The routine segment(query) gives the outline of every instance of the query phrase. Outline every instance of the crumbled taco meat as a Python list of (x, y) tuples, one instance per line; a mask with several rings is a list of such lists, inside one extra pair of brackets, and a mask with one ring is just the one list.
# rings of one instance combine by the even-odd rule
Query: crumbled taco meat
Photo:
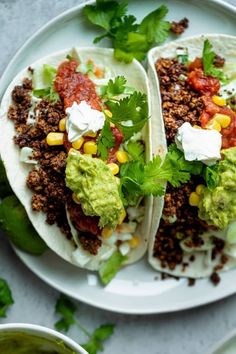
[[(188, 247), (193, 248), (202, 245), (202, 239), (198, 236), (211, 229), (207, 223), (198, 217), (198, 208), (189, 205), (189, 197), (192, 191), (194, 191), (197, 185), (203, 183), (199, 177), (194, 177), (187, 183), (178, 188), (174, 188), (168, 183), (165, 196), (163, 213), (154, 244), (153, 256), (159, 259), (162, 267), (174, 270), (177, 265), (182, 265), (183, 274), (190, 264), (195, 262), (195, 257), (191, 254), (188, 262), (183, 262), (183, 251), (179, 243), (185, 239), (188, 243)], [(184, 122), (188, 122), (193, 126), (201, 126), (201, 122), (200, 117), (204, 110), (205, 106), (201, 93), (191, 87), (187, 79), (188, 73), (188, 68), (186, 65), (179, 63), (177, 59), (160, 58), (155, 64), (156, 70), (159, 78), (162, 101), (162, 109), (168, 146), (175, 141), (175, 137), (177, 130)], [(221, 254), (224, 246), (224, 242), (215, 238), (214, 241), (214, 248), (212, 254), (213, 259)], [(220, 270), (227, 261), (225, 257), (221, 257), (219, 265), (215, 268), (215, 272)], [(216, 59), (219, 66), (223, 64), (224, 59), (217, 57)], [(217, 283), (219, 277), (214, 274), (211, 279)]]
[[(46, 142), (47, 133), (58, 131), (59, 121), (65, 117), (65, 110), (62, 101), (50, 102), (44, 99), (37, 102), (32, 107), (32, 81), (25, 78), (22, 84), (13, 88), (12, 97), (13, 102), (8, 111), (8, 118), (14, 122), (17, 134), (14, 138), (14, 143), (20, 147), (18, 148), (29, 147), (33, 149), (32, 159), (37, 160), (38, 165), (29, 172), (26, 183), (33, 193), (32, 198), (32, 209), (36, 212), (43, 211), (46, 215), (46, 222), (51, 225), (56, 224), (68, 239), (72, 238), (71, 231), (67, 219), (65, 206), (70, 205), (69, 212), (73, 215), (77, 215), (79, 209), (79, 222), (73, 222), (74, 226), (78, 231), (83, 231), (79, 236), (82, 247), (87, 250), (92, 254), (97, 254), (98, 250), (101, 245), (101, 241), (99, 238), (101, 231), (98, 227), (98, 222), (97, 218), (84, 216), (81, 208), (74, 203), (72, 199), (72, 192), (65, 186), (65, 172), (67, 153), (67, 149), (66, 144), (57, 146), (49, 146)], [(89, 234), (92, 230), (94, 231), (91, 235)]]
[(173, 21), (172, 23), (171, 21), (171, 26), (170, 30), (175, 34), (177, 35), (181, 35), (185, 30), (186, 29), (188, 28), (189, 24), (189, 20), (186, 18), (184, 18), (178, 22)]
[(187, 75), (188, 71), (185, 65), (178, 63), (178, 59), (168, 59), (160, 58), (155, 64), (157, 73), (159, 78), (162, 101), (163, 115), (168, 146), (173, 142), (178, 128), (185, 122), (189, 122), (192, 125), (201, 125), (199, 118), (200, 114), (203, 112), (204, 104), (201, 98), (201, 94), (191, 89), (189, 84), (185, 79)]

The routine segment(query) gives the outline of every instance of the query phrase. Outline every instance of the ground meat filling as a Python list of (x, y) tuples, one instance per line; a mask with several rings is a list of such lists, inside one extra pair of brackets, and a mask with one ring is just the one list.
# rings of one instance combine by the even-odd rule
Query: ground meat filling
[(177, 59), (159, 59), (156, 63), (156, 70), (159, 78), (162, 101), (163, 115), (165, 126), (167, 141), (168, 145), (174, 142), (174, 138), (178, 129), (184, 122), (188, 122), (192, 125), (201, 125), (199, 118), (204, 108), (204, 104), (201, 98), (201, 94), (192, 90), (186, 80), (187, 72), (187, 68), (185, 65), (178, 63)]
[(173, 21), (171, 24), (171, 28), (170, 29), (173, 33), (177, 35), (181, 35), (185, 30), (186, 29), (187, 29), (189, 24), (189, 20), (186, 18), (184, 18), (178, 22)]
[[(182, 264), (184, 272), (189, 263), (183, 263), (183, 251), (180, 245), (181, 240), (191, 237), (191, 243), (190, 247), (200, 246), (202, 242), (200, 235), (209, 230), (209, 226), (202, 220), (198, 218), (198, 209), (189, 205), (189, 197), (191, 192), (195, 190), (196, 186), (202, 182), (199, 178), (195, 177), (187, 183), (178, 188), (175, 188), (168, 184), (165, 196), (165, 200), (162, 219), (156, 237), (154, 248), (153, 255), (159, 259), (163, 268), (175, 269), (176, 265)], [(177, 59), (168, 59), (160, 58), (155, 64), (157, 73), (159, 78), (162, 101), (162, 109), (168, 146), (175, 141), (175, 136), (178, 128), (185, 122), (189, 122), (192, 126), (196, 125), (201, 126), (200, 116), (204, 109), (204, 103), (201, 97), (201, 93), (192, 90), (186, 80), (188, 72), (187, 66), (179, 63)], [(216, 242), (212, 255), (213, 259), (222, 249), (222, 241), (220, 246)], [(222, 58), (217, 57), (218, 66), (222, 65)], [(189, 262), (194, 262), (190, 255)]]
[[(80, 207), (75, 204), (72, 199), (72, 192), (65, 186), (65, 171), (67, 154), (66, 147), (62, 146), (49, 146), (46, 142), (46, 137), (48, 133), (58, 131), (59, 121), (65, 117), (64, 108), (61, 101), (53, 103), (43, 99), (35, 103), (32, 107), (32, 82), (28, 79), (24, 79), (22, 86), (17, 86), (13, 89), (12, 96), (13, 103), (10, 107), (8, 113), (8, 118), (14, 122), (16, 130), (18, 134), (14, 137), (14, 142), (20, 148), (27, 147), (31, 147), (33, 151), (32, 159), (37, 160), (38, 164), (36, 168), (32, 169), (28, 175), (26, 183), (33, 193), (32, 200), (32, 207), (33, 211), (43, 211), (46, 215), (46, 222), (51, 225), (56, 224), (68, 239), (72, 239), (71, 231), (67, 219), (65, 205), (70, 205), (70, 211), (72, 215), (76, 215), (75, 210), (80, 210), (80, 220), (79, 224), (73, 223), (76, 229), (82, 231), (76, 227), (82, 227), (83, 232), (79, 234), (80, 243), (84, 249), (95, 255), (101, 245), (101, 241), (98, 236), (101, 232), (98, 230), (98, 221), (91, 217), (86, 217), (83, 213)], [(91, 236), (88, 232), (87, 224), (91, 224), (89, 231), (95, 231)]]

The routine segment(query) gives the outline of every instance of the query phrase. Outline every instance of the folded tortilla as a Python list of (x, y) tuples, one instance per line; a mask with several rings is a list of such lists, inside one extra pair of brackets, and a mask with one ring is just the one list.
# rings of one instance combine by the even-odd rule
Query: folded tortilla
[[(26, 179), (30, 170), (32, 169), (32, 165), (20, 162), (19, 156), (20, 150), (13, 140), (16, 133), (13, 122), (7, 116), (8, 110), (12, 102), (11, 93), (16, 85), (21, 85), (23, 78), (30, 77), (28, 68), (24, 68), (13, 80), (10, 84), (5, 93), (2, 100), (0, 112), (0, 154), (5, 166), (8, 179), (14, 192), (24, 207), (32, 224), (42, 238), (53, 251), (65, 260), (80, 267), (81, 265), (76, 262), (75, 252), (80, 252), (81, 246), (77, 245), (66, 237), (55, 224), (51, 226), (44, 222), (46, 218), (44, 212), (33, 212), (31, 205), (32, 191), (26, 186)], [(127, 85), (133, 87), (138, 91), (147, 94), (150, 108), (150, 96), (147, 76), (145, 71), (141, 64), (135, 60), (130, 64), (126, 64), (119, 62), (114, 59), (113, 50), (104, 48), (74, 48), (73, 50), (77, 51), (82, 62), (92, 59), (96, 65), (108, 68), (113, 77), (120, 75), (124, 76), (127, 80)], [(126, 263), (131, 263), (136, 261), (142, 257), (146, 250), (148, 237), (150, 230), (151, 220), (152, 198), (146, 198), (145, 214), (142, 222), (139, 226), (135, 233), (141, 242), (138, 247), (131, 250), (129, 257)], [(64, 50), (43, 58), (30, 65), (33, 70), (41, 67), (45, 64), (57, 67), (61, 62), (65, 60), (67, 55), (71, 53), (71, 49)], [(146, 145), (146, 159), (149, 160), (152, 155), (149, 120), (143, 131), (143, 135)], [(99, 253), (93, 261), (83, 267), (93, 270), (97, 270), (104, 258), (104, 254)]]
[[(236, 64), (236, 37), (227, 35), (209, 34), (196, 36), (172, 42), (162, 46), (153, 48), (148, 55), (148, 74), (150, 85), (152, 100), (152, 110), (151, 133), (153, 153), (165, 156), (167, 149), (164, 124), (162, 112), (162, 104), (158, 78), (155, 67), (155, 62), (161, 58), (172, 58), (176, 57), (176, 49), (179, 47), (187, 48), (190, 61), (198, 57), (202, 57), (202, 51), (204, 42), (207, 38), (213, 46), (213, 51), (226, 59), (226, 62), (232, 62)], [(153, 256), (154, 246), (156, 236), (161, 218), (164, 205), (164, 197), (161, 198), (154, 198), (153, 207), (152, 225), (150, 235), (150, 239), (148, 249), (148, 260), (152, 267), (159, 271), (175, 276), (198, 278), (210, 276), (213, 272), (216, 265), (219, 264), (219, 256), (214, 260), (210, 259), (211, 252), (206, 244), (205, 249), (190, 253), (185, 252), (182, 264), (176, 266), (174, 270), (167, 268), (162, 268), (160, 260)], [(221, 270), (227, 270), (236, 266), (236, 252), (231, 248), (232, 257), (227, 252), (228, 261)], [(224, 239), (225, 231), (218, 233), (217, 231), (215, 236)], [(189, 255), (194, 255), (196, 261), (189, 262)], [(182, 266), (185, 262), (189, 264), (186, 268)], [(211, 230), (211, 235), (214, 233)]]

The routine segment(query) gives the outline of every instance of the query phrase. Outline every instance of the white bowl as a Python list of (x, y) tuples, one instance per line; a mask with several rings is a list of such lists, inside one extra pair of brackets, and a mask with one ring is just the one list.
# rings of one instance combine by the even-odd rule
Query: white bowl
[(209, 354), (235, 354), (236, 352), (236, 330), (235, 330), (229, 334), (225, 337), (217, 344), (214, 347)]
[[(5, 339), (7, 340), (6, 334), (9, 334), (10, 340), (12, 344), (12, 335), (17, 334), (24, 334), (28, 340), (36, 337), (40, 339), (45, 340), (45, 345), (55, 345), (55, 349), (61, 350), (59, 352), (63, 354), (63, 346), (64, 344), (66, 354), (71, 352), (71, 354), (88, 354), (81, 346), (68, 337), (54, 330), (41, 326), (31, 324), (17, 323), (13, 323), (9, 324), (0, 324), (0, 353), (2, 353), (1, 348), (1, 340)], [(17, 354), (17, 350), (13, 353)]]

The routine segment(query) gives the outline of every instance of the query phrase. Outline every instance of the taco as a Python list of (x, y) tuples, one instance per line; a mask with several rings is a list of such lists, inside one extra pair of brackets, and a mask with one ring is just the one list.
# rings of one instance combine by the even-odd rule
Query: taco
[(152, 226), (149, 248), (149, 262), (157, 270), (176, 276), (185, 276), (191, 278), (197, 278), (209, 276), (216, 284), (219, 280), (218, 272), (229, 269), (236, 266), (236, 185), (235, 181), (236, 171), (236, 55), (235, 51), (236, 41), (235, 37), (224, 35), (203, 35), (169, 43), (164, 46), (152, 49), (149, 53), (149, 76), (151, 84), (152, 103), (153, 118), (151, 130), (152, 134), (153, 152), (157, 154), (168, 155), (168, 159), (182, 167), (181, 173), (182, 183), (167, 183), (165, 197), (154, 199)]
[(136, 160), (148, 161), (151, 156), (151, 144), (149, 130), (149, 94), (146, 74), (142, 66), (136, 61), (128, 65), (115, 61), (112, 50), (101, 48), (76, 48), (59, 52), (39, 60), (19, 73), (10, 84), (2, 100), (0, 126), (1, 131), (0, 148), (1, 157), (5, 166), (8, 179), (14, 192), (24, 207), (34, 228), (50, 248), (65, 260), (77, 266), (92, 270), (98, 270), (102, 263), (110, 259), (113, 255), (126, 264), (134, 262), (143, 256), (147, 247), (147, 238), (150, 228), (152, 201), (151, 197), (144, 198), (140, 193), (133, 195), (128, 187), (127, 174)]

